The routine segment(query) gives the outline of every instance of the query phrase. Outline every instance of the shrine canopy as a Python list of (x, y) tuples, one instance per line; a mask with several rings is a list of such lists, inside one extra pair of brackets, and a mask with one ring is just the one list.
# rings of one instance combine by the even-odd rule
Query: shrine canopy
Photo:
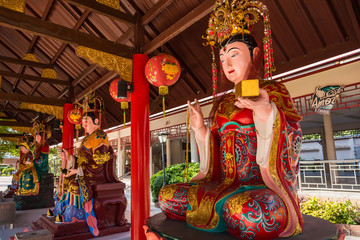
[[(63, 103), (68, 102), (76, 102), (92, 91), (104, 99), (106, 110), (104, 128), (112, 127), (123, 123), (123, 113), (120, 102), (115, 102), (108, 92), (112, 80), (120, 77), (131, 81), (131, 71), (132, 57), (133, 53), (144, 53), (151, 57), (164, 53), (174, 56), (182, 66), (179, 80), (169, 87), (169, 93), (166, 97), (165, 107), (169, 109), (184, 104), (187, 99), (202, 98), (212, 95), (211, 66), (211, 50), (204, 46), (202, 37), (207, 29), (209, 14), (213, 8), (214, 0), (184, 0), (180, 1), (168, 0), (126, 0), (118, 1), (86, 0), (26, 0), (21, 4), (16, 1), (5, 1), (0, 8), (0, 70), (1, 80), (0, 103), (0, 125), (17, 128), (21, 132), (26, 132), (33, 119), (41, 118), (53, 124), (56, 119), (61, 120)], [(269, 9), (271, 21), (276, 75), (355, 50), (360, 46), (360, 20), (358, 16), (360, 2), (355, 0), (282, 1), (264, 0)], [(163, 111), (162, 96), (158, 94), (158, 89), (150, 84), (149, 98), (150, 114)], [(51, 144), (61, 143), (61, 131), (54, 131)], [(254, 29), (255, 34), (261, 39), (263, 34), (260, 29)], [(130, 121), (130, 112), (126, 111), (126, 121)], [(299, 81), (298, 76), (285, 81)], [(308, 128), (313, 126), (310, 118)], [(360, 55), (356, 52), (351, 57)]]

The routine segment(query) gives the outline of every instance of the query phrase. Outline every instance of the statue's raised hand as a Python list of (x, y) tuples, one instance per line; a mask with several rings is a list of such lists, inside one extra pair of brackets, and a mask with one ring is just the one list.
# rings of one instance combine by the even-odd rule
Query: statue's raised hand
[(197, 101), (197, 99), (194, 99), (195, 103), (196, 104), (192, 105), (189, 100), (187, 101), (188, 105), (188, 107), (190, 110), (190, 120), (189, 118), (191, 128), (194, 130), (196, 138), (201, 141), (205, 141), (207, 130), (204, 123), (204, 119), (203, 114), (201, 110), (201, 108)]

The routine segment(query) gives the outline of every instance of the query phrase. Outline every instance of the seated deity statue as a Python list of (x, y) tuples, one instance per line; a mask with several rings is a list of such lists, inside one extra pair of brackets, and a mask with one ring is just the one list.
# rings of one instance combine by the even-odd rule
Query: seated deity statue
[(119, 181), (116, 176), (114, 166), (114, 162), (115, 156), (113, 150), (109, 144), (107, 134), (100, 128), (101, 124), (100, 121), (103, 110), (102, 98), (97, 97), (93, 97), (89, 96), (84, 101), (83, 107), (82, 125), (86, 134), (81, 143), (77, 156), (70, 155), (66, 149), (63, 149), (62, 157), (66, 167), (63, 171), (65, 174), (60, 190), (55, 198), (55, 209), (47, 211), (49, 216), (56, 216), (56, 222), (67, 222), (86, 221), (90, 231), (95, 237), (99, 234), (94, 208), (94, 201), (93, 203), (94, 194), (92, 186), (96, 184), (109, 183), (114, 183)]
[[(297, 112), (289, 93), (284, 85), (270, 79), (274, 69), (271, 44), (271, 30), (266, 6), (258, 1), (232, 1), (224, 0), (215, 2), (214, 12), (210, 17), (207, 35), (208, 45), (219, 47), (219, 56), (223, 73), (221, 85), (225, 86), (229, 83), (233, 83), (234, 91), (226, 91), (217, 95), (210, 116), (211, 124), (208, 128), (204, 123), (204, 118), (199, 104), (191, 105), (188, 100), (190, 111), (190, 124), (195, 135), (200, 157), (200, 173), (188, 183), (173, 184), (163, 187), (159, 194), (159, 202), (161, 209), (168, 218), (185, 221), (190, 227), (209, 232), (227, 232), (241, 239), (272, 239), (292, 236), (302, 232), (303, 224), (296, 187), (299, 168), (299, 156), (302, 139), (299, 123), (302, 118)], [(261, 15), (264, 19), (265, 30), (264, 47), (264, 73), (262, 73), (261, 62), (262, 53), (261, 46), (251, 32), (251, 27)], [(257, 96), (239, 95), (236, 89), (250, 79), (259, 79), (257, 86), (254, 80), (250, 85), (255, 83), (250, 92), (258, 92)]]
[(18, 179), (18, 185), (15, 193), (18, 195), (23, 196), (37, 195), (40, 189), (39, 180), (39, 176), (37, 171), (35, 167), (33, 155), (30, 149), (30, 144), (24, 138), (20, 144), (20, 157), (19, 168), (16, 174)]

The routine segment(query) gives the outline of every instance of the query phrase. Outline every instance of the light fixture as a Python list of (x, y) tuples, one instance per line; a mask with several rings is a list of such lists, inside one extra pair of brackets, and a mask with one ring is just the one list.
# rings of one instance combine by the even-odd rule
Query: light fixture
[(162, 162), (163, 178), (163, 188), (166, 184), (165, 171), (165, 144), (167, 140), (167, 138), (169, 134), (165, 132), (160, 132), (158, 135), (159, 140), (162, 146)]

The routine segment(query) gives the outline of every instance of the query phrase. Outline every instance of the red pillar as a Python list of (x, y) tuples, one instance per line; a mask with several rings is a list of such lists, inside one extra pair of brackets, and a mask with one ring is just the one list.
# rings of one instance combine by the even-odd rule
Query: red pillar
[(150, 173), (149, 169), (150, 155), (149, 110), (149, 84), (144, 74), (145, 65), (148, 59), (147, 55), (143, 54), (135, 54), (133, 57), (133, 86), (134, 90), (132, 94), (131, 109), (131, 240), (144, 240), (146, 239), (143, 228), (145, 221), (150, 215)]
[(65, 103), (64, 105), (64, 109), (63, 126), (62, 147), (63, 149), (67, 149), (70, 154), (73, 154), (73, 149), (74, 131), (74, 124), (70, 123), (67, 117), (68, 112), (72, 110), (74, 108), (74, 104), (69, 103)]

